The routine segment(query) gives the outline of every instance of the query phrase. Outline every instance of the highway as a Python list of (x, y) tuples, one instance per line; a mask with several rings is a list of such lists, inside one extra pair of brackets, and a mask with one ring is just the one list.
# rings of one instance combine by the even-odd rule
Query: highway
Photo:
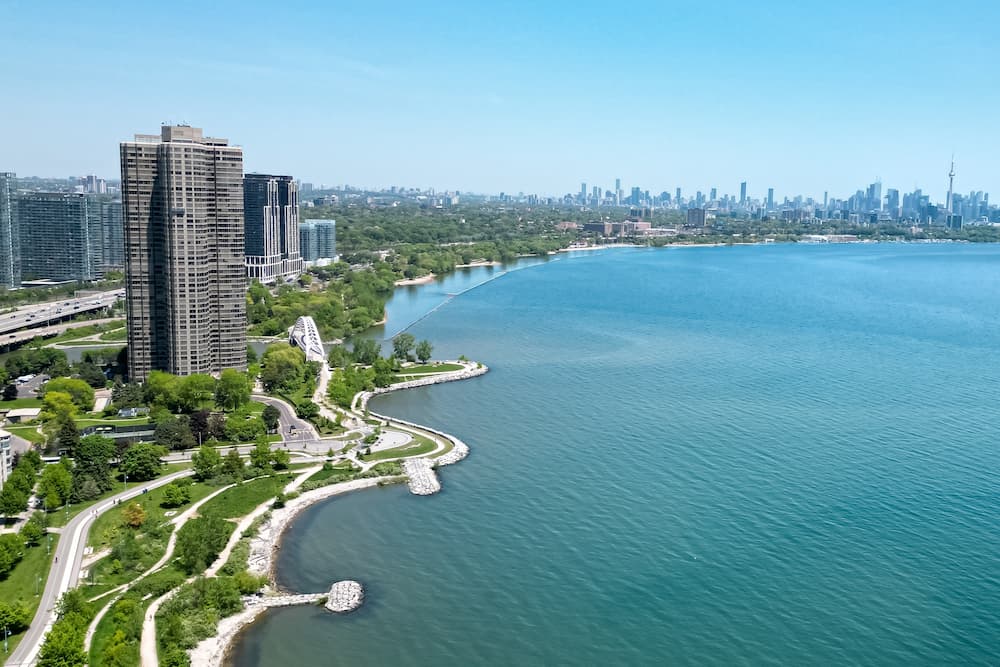
[[(112, 306), (124, 293), (124, 289), (116, 289), (87, 296), (29, 305), (19, 307), (13, 312), (0, 315), (0, 335), (8, 334), (15, 331), (29, 327), (39, 327), (84, 313), (100, 310)], [(6, 342), (6, 337), (0, 338), (0, 342)]]
[[(120, 320), (120, 318), (103, 318), (90, 320), (81, 320), (59, 324), (21, 330), (14, 333), (0, 335), (0, 345), (7, 345), (17, 343), (26, 342), (38, 336), (54, 336), (74, 328), (98, 324), (105, 324)], [(94, 346), (101, 345), (113, 346), (118, 345), (124, 345), (124, 341), (94, 342)]]

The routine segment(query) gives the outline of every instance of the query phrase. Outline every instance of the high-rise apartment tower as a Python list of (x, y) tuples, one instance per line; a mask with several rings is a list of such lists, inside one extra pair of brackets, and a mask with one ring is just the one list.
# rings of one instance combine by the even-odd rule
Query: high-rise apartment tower
[(0, 286), (9, 288), (20, 286), (21, 281), (20, 248), (20, 236), (15, 198), (16, 178), (14, 173), (0, 172)]
[(204, 137), (201, 129), (187, 126), (162, 126), (160, 135), (136, 135), (135, 140), (121, 143), (121, 158), (128, 327), (128, 359), (131, 378), (144, 381), (151, 370), (162, 370), (177, 374), (217, 373), (226, 368), (246, 368), (243, 167), (242, 149), (223, 139)]
[(276, 176), (261, 174), (249, 174), (244, 177), (245, 258), (248, 277), (266, 283), (297, 278), (303, 271), (303, 261), (300, 253), (298, 192), (296, 183), (291, 176)]

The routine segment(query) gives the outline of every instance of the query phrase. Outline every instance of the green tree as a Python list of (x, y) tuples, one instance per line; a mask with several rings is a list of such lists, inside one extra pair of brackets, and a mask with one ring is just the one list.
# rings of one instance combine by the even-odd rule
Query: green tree
[(11, 571), (16, 564), (24, 557), (24, 544), (23, 540), (19, 535), (8, 533), (0, 535), (0, 577), (4, 576)]
[(32, 546), (38, 545), (47, 531), (47, 520), (43, 512), (35, 511), (32, 515), (25, 523), (19, 533), (26, 543)]
[(27, 509), (29, 494), (25, 492), (9, 481), (0, 490), (0, 512), (11, 519)]
[(208, 374), (194, 373), (180, 379), (177, 386), (176, 395), (176, 410), (185, 413), (190, 413), (198, 409), (204, 404), (212, 400), (215, 395), (217, 381)]
[(255, 468), (264, 469), (270, 468), (271, 456), (271, 452), (269, 444), (266, 440), (258, 440), (254, 448), (250, 452), (249, 458), (251, 466)]
[(422, 363), (426, 363), (432, 356), (433, 352), (433, 345), (427, 340), (423, 340), (416, 344), (415, 352), (417, 357)]
[(218, 452), (215, 448), (208, 445), (202, 445), (199, 450), (193, 453), (191, 459), (196, 478), (203, 481), (213, 478), (219, 474), (221, 470), (222, 459)]
[(373, 339), (365, 338), (354, 341), (352, 353), (354, 360), (358, 363), (366, 365), (370, 365), (381, 356), (381, 345)]
[(393, 338), (393, 356), (401, 360), (407, 360), (415, 345), (415, 339), (413, 335), (408, 333), (402, 333)]
[(11, 601), (9, 602), (0, 602), (0, 625), (5, 626), (13, 635), (27, 629), (30, 619), (29, 613), (27, 608), (21, 601)]
[(68, 394), (70, 396), (73, 403), (80, 411), (89, 411), (93, 409), (94, 403), (94, 389), (85, 381), (77, 378), (61, 377), (50, 379), (44, 386), (44, 393), (57, 392)]
[(43, 399), (43, 405), (41, 417), (45, 420), (49, 420), (53, 421), (58, 420), (70, 419), (77, 414), (78, 409), (71, 395), (65, 392), (53, 391), (47, 391)]
[(283, 470), (288, 468), (290, 464), (290, 455), (288, 451), (283, 449), (276, 449), (271, 452), (271, 460), (274, 470)]
[(267, 404), (262, 411), (261, 416), (268, 430), (273, 432), (278, 429), (280, 418), (280, 412), (277, 408), (270, 404)]
[(144, 386), (145, 392), (145, 401), (150, 405), (165, 407), (171, 410), (175, 409), (178, 404), (178, 399), (177, 395), (180, 387), (180, 378), (166, 372), (154, 370), (149, 373)]
[(233, 478), (238, 481), (242, 480), (245, 472), (245, 465), (236, 448), (235, 447), (230, 449), (222, 461), (222, 471)]
[(52, 510), (68, 502), (72, 489), (72, 483), (71, 464), (65, 465), (61, 462), (57, 464), (46, 466), (42, 473), (38, 493), (41, 497), (45, 499), (47, 508)]
[(160, 445), (148, 443), (135, 443), (124, 452), (120, 465), (121, 472), (133, 481), (147, 481), (153, 479), (159, 475), (163, 464), (160, 458), (167, 454), (167, 450)]
[(344, 346), (339, 344), (333, 346), (330, 351), (328, 357), (328, 362), (331, 367), (343, 367), (351, 363), (351, 355)]
[(137, 383), (130, 382), (128, 383), (116, 383), (112, 390), (112, 402), (115, 407), (119, 409), (131, 407), (139, 407), (145, 405), (145, 399), (143, 387)]
[(305, 380), (305, 358), (303, 350), (283, 342), (269, 345), (262, 358), (263, 367), (261, 371), (261, 381), (267, 391), (275, 391), (292, 390)]
[(172, 483), (164, 487), (163, 498), (161, 504), (163, 507), (172, 508), (181, 506), (190, 502), (190, 492), (189, 487)]
[(55, 439), (56, 446), (61, 456), (75, 456), (75, 453), (79, 446), (81, 440), (78, 428), (72, 419), (62, 418), (56, 422), (57, 429)]
[(78, 377), (90, 386), (94, 388), (103, 388), (107, 385), (107, 380), (104, 374), (97, 365), (89, 361), (82, 361), (74, 366), (74, 370)]
[(157, 423), (154, 433), (154, 439), (156, 443), (170, 450), (178, 450), (189, 449), (195, 446), (196, 442), (189, 426), (187, 418), (170, 416)]
[(115, 454), (114, 440), (97, 435), (90, 435), (81, 439), (74, 456), (73, 481), (71, 500), (78, 502), (92, 499), (101, 494), (110, 490), (113, 485), (110, 462)]
[(220, 518), (213, 516), (201, 516), (185, 523), (180, 529), (177, 534), (175, 553), (179, 565), (186, 573), (191, 574), (202, 571), (210, 565), (225, 546), (232, 530), (232, 524)]
[(224, 369), (221, 374), (215, 389), (215, 400), (217, 405), (227, 410), (235, 410), (250, 402), (251, 386), (246, 374), (234, 369)]

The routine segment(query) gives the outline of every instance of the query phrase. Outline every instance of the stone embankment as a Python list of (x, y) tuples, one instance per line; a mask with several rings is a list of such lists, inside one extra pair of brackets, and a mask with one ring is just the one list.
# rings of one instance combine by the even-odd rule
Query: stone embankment
[(448, 382), (464, 380), (482, 375), (490, 371), (487, 366), (470, 362), (448, 361), (442, 363), (454, 363), (463, 365), (463, 370), (432, 374), (426, 377), (395, 383), (387, 387), (376, 388), (372, 391), (359, 393), (355, 398), (355, 410), (363, 411), (369, 399), (373, 396), (399, 390), (415, 388)]
[(351, 580), (345, 580), (336, 583), (332, 586), (328, 595), (325, 607), (329, 611), (337, 613), (346, 613), (354, 610), (361, 606), (364, 596), (364, 591), (363, 587), (359, 582)]
[(402, 464), (405, 473), (407, 474), (409, 490), (415, 495), (431, 495), (440, 491), (441, 486), (430, 460), (422, 458), (404, 460)]
[(326, 486), (303, 493), (299, 496), (287, 501), (284, 507), (272, 510), (270, 516), (260, 527), (250, 543), (250, 554), (248, 560), (248, 569), (252, 574), (269, 576), (273, 580), (273, 565), (276, 553), (280, 546), (281, 534), (298, 513), (310, 505), (321, 500), (357, 489), (375, 487), (389, 478), (383, 477), (354, 480)]

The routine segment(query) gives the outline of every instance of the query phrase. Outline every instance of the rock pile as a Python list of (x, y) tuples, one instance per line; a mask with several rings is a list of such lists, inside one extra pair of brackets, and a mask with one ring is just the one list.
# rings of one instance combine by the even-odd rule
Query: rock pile
[(441, 486), (434, 471), (430, 460), (422, 458), (405, 460), (402, 465), (404, 470), (408, 477), (408, 485), (411, 492), (416, 495), (431, 495), (440, 491)]
[(358, 608), (362, 603), (364, 595), (364, 591), (363, 587), (359, 582), (351, 580), (345, 580), (336, 583), (331, 587), (325, 607), (329, 611), (337, 613), (344, 613), (352, 611)]

